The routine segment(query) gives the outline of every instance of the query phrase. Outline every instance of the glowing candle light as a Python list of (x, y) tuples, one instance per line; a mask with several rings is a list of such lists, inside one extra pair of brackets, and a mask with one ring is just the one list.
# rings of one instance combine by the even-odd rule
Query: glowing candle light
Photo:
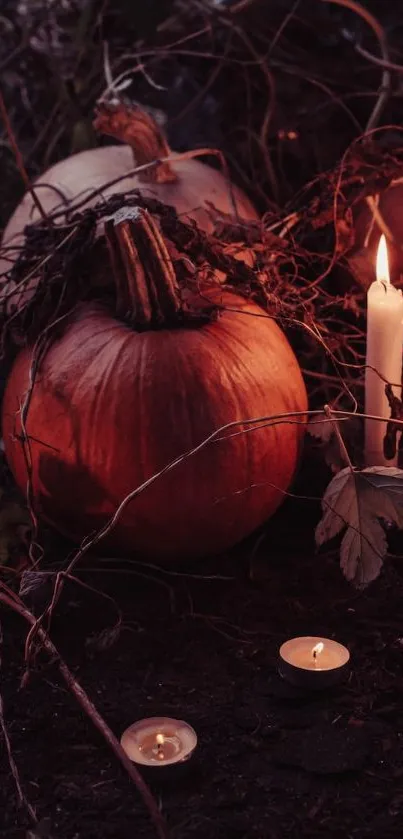
[(156, 735), (156, 755), (159, 760), (165, 760), (165, 752), (163, 748), (165, 741), (165, 735), (160, 733)]
[(314, 660), (315, 666), (318, 666), (318, 656), (319, 658), (324, 649), (324, 644), (323, 642), (319, 642), (313, 647), (312, 651), (312, 655)]
[(155, 717), (141, 720), (131, 725), (123, 734), (121, 738), (121, 744), (127, 754), (132, 761), (145, 767), (168, 767), (187, 762), (193, 754), (197, 744), (197, 737), (193, 728), (185, 721), (162, 717)]
[(339, 643), (330, 639), (307, 636), (290, 639), (281, 646), (280, 651), (279, 673), (286, 679), (297, 686), (313, 689), (328, 687), (339, 682), (348, 668), (350, 656), (348, 649)]
[[(396, 396), (401, 397), (402, 354), (403, 334), (403, 300), (402, 291), (395, 288), (390, 282), (386, 237), (382, 235), (379, 244), (376, 263), (376, 281), (371, 284), (367, 297), (367, 335), (365, 389), (365, 413), (370, 415), (390, 417), (390, 410), (385, 391), (385, 382), (378, 373), (388, 382), (394, 385), (393, 390)], [(395, 466), (398, 458), (387, 460), (383, 452), (383, 442), (387, 424), (373, 420), (366, 420), (365, 427), (365, 466), (384, 465)]]

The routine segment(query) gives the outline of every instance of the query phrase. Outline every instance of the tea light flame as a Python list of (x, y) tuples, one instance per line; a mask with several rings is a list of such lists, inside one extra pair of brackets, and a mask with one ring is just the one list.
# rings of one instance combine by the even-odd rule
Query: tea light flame
[(197, 745), (197, 734), (190, 725), (184, 721), (165, 717), (152, 717), (136, 721), (124, 731), (121, 738), (121, 744), (127, 755), (133, 762), (147, 767), (168, 766), (178, 763), (184, 763), (190, 759)]
[(158, 759), (163, 760), (164, 760), (165, 757), (163, 749), (163, 746), (165, 742), (165, 738), (164, 734), (160, 733), (159, 732), (156, 736), (156, 741), (157, 755)]
[(382, 235), (379, 242), (377, 254), (376, 265), (376, 277), (377, 281), (390, 286), (390, 279), (388, 255), (387, 246), (385, 235)]
[(323, 642), (319, 642), (313, 647), (312, 651), (312, 655), (315, 660), (316, 660), (319, 655), (321, 654), (324, 649), (324, 644)]

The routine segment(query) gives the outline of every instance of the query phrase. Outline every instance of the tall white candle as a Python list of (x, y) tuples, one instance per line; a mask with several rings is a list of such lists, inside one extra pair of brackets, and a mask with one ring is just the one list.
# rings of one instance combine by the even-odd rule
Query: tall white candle
[[(390, 282), (386, 238), (382, 235), (379, 243), (376, 267), (376, 280), (369, 288), (367, 298), (367, 334), (365, 392), (365, 413), (386, 418), (390, 417), (390, 410), (385, 391), (385, 383), (375, 371), (379, 372), (388, 382), (394, 385), (393, 390), (396, 396), (401, 397), (402, 354), (403, 336), (403, 300), (402, 291), (395, 288)], [(396, 466), (397, 458), (388, 461), (383, 455), (383, 441), (386, 430), (386, 423), (366, 420), (365, 427), (365, 460), (367, 466), (382, 465)]]

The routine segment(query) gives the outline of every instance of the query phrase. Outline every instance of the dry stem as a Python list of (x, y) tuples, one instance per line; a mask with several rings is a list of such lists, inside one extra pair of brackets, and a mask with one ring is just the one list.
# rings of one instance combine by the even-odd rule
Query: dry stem
[[(35, 824), (37, 821), (36, 814), (34, 809), (28, 800), (23, 791), (18, 769), (17, 765), (13, 756), (11, 742), (9, 737), (5, 720), (3, 700), (0, 692), (0, 730), (3, 736), (4, 743), (10, 768), (16, 787), (19, 805), (25, 807), (31, 820)], [(2, 628), (0, 623), (0, 651), (3, 641)], [(2, 665), (2, 660), (0, 655), (0, 668)]]
[[(154, 824), (159, 839), (169, 839), (165, 821), (152, 794), (140, 773), (128, 757), (117, 739), (87, 694), (68, 667), (44, 628), (37, 627), (37, 634), (43, 646), (52, 660), (56, 662), (60, 672), (68, 688), (84, 711), (110, 747), (132, 780), (141, 796)], [(33, 627), (37, 622), (33, 614), (27, 609), (22, 601), (2, 583), (0, 583), (0, 601), (21, 616)]]
[[(49, 605), (39, 617), (31, 622), (31, 627), (26, 640), (26, 658), (29, 662), (31, 648), (34, 640), (40, 633), (45, 620), (50, 620), (61, 595), (66, 577), (72, 574), (74, 568), (84, 555), (112, 531), (126, 507), (139, 495), (163, 475), (170, 471), (189, 457), (193, 456), (211, 443), (215, 443), (227, 438), (219, 436), (231, 429), (241, 428), (237, 433), (250, 433), (255, 428), (270, 425), (277, 425), (283, 423), (306, 424), (307, 414), (314, 417), (323, 413), (319, 410), (305, 412), (297, 411), (233, 421), (218, 428), (196, 446), (180, 455), (129, 493), (122, 501), (113, 515), (97, 533), (83, 540), (79, 549), (70, 560), (66, 569), (57, 573), (51, 601)], [(388, 418), (355, 412), (332, 410), (332, 418), (344, 419), (353, 416), (383, 422)], [(395, 425), (403, 428), (403, 420), (395, 420)], [(244, 430), (243, 426), (251, 426)]]
[(353, 466), (348, 452), (341, 433), (338, 421), (333, 417), (333, 413), (329, 405), (324, 405), (324, 413), (332, 423), (338, 442), (341, 454), (347, 465), (352, 472), (353, 470)]

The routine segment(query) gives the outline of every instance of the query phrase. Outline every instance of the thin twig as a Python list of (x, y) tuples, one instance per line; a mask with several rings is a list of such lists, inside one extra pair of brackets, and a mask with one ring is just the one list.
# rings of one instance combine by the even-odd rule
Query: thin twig
[[(6, 751), (9, 765), (16, 787), (18, 800), (19, 805), (25, 807), (31, 820), (35, 824), (37, 823), (37, 819), (35, 811), (25, 795), (23, 791), (19, 773), (17, 765), (13, 756), (11, 742), (9, 737), (5, 720), (3, 699), (0, 692), (0, 730), (3, 736)], [(0, 623), (0, 669), (2, 665), (1, 649), (3, 644), (3, 638), (2, 627)]]
[(389, 240), (393, 243), (395, 242), (395, 237), (392, 231), (386, 222), (384, 218), (379, 209), (378, 204), (374, 196), (366, 196), (366, 202), (371, 211), (373, 219), (376, 221), (380, 229), (385, 236)]
[[(242, 426), (254, 426), (258, 428), (286, 423), (306, 425), (307, 416), (316, 416), (323, 413), (319, 410), (312, 411), (294, 411), (273, 415), (269, 415), (256, 418), (247, 418), (230, 422), (217, 429), (205, 438), (196, 446), (180, 455), (125, 496), (113, 515), (97, 532), (85, 538), (77, 552), (72, 557), (66, 570), (57, 573), (51, 602), (45, 610), (33, 623), (26, 639), (25, 652), (27, 660), (29, 660), (30, 650), (34, 640), (45, 620), (50, 618), (57, 604), (63, 589), (65, 577), (70, 574), (81, 558), (113, 530), (127, 506), (137, 497), (157, 480), (188, 458), (195, 455), (211, 443), (220, 441), (220, 435), (229, 430)], [(332, 410), (332, 417), (345, 418), (354, 416), (381, 422), (385, 422), (386, 417), (365, 414), (358, 411), (351, 412)], [(395, 424), (403, 428), (403, 420), (396, 420)], [(227, 437), (222, 437), (223, 441)]]
[(302, 0), (294, 0), (293, 6), (286, 14), (281, 24), (275, 34), (270, 44), (269, 49), (267, 53), (267, 57), (270, 57), (275, 47), (279, 41), (285, 30), (288, 24), (292, 19), (298, 8)]
[[(21, 439), (27, 477), (26, 499), (29, 512), (32, 523), (32, 531), (29, 552), (29, 558), (32, 566), (35, 567), (42, 556), (43, 552), (36, 540), (38, 532), (38, 520), (34, 505), (35, 501), (32, 477), (33, 469), (31, 446), (31, 439), (27, 432), (27, 425), (29, 410), (35, 386), (37, 374), (41, 363), (46, 354), (50, 341), (50, 336), (53, 330), (59, 326), (68, 316), (69, 311), (60, 317), (53, 320), (40, 335), (34, 346), (29, 372), (29, 385), (20, 408)], [(33, 552), (35, 547), (39, 549), (39, 557), (35, 557)]]
[(391, 87), (391, 73), (387, 66), (389, 62), (389, 52), (387, 38), (385, 31), (373, 14), (356, 0), (321, 0), (321, 2), (332, 3), (349, 9), (361, 17), (372, 29), (377, 38), (379, 43), (383, 61), (383, 69), (380, 94), (368, 120), (365, 132), (366, 134), (371, 131), (377, 126), (382, 113), (390, 95)]
[(5, 722), (3, 700), (0, 693), (0, 730), (2, 734), (7, 754), (8, 762), (16, 787), (19, 805), (25, 807), (33, 823), (36, 824), (37, 820), (36, 814), (34, 809), (23, 792), (18, 768), (14, 759), (10, 740)]
[(56, 578), (51, 602), (45, 610), (36, 620), (27, 636), (25, 647), (25, 657), (29, 660), (31, 648), (39, 629), (45, 620), (51, 617), (59, 599), (64, 585), (64, 578), (71, 573), (83, 556), (109, 534), (116, 525), (127, 506), (139, 495), (160, 478), (185, 460), (199, 452), (212, 442), (217, 442), (222, 433), (233, 428), (245, 425), (252, 425), (261, 426), (264, 421), (270, 424), (285, 422), (290, 423), (295, 418), (294, 422), (305, 424), (306, 420), (306, 411), (296, 411), (272, 416), (232, 421), (217, 429), (205, 438), (196, 446), (180, 455), (125, 496), (113, 515), (108, 520), (105, 525), (94, 534), (84, 539), (78, 551), (74, 554), (65, 571), (58, 572)]
[(380, 58), (374, 55), (362, 47), (358, 44), (355, 44), (355, 49), (360, 55), (376, 65), (394, 72), (403, 73), (403, 65), (392, 62), (383, 58)]
[(324, 405), (324, 413), (332, 423), (338, 442), (341, 454), (351, 472), (355, 471), (345, 444), (340, 430), (338, 421), (334, 417), (331, 409), (329, 405)]
[[(168, 839), (168, 832), (164, 818), (149, 788), (137, 768), (130, 760), (118, 740), (101, 715), (83, 688), (70, 670), (47, 633), (43, 628), (38, 628), (38, 636), (43, 646), (52, 660), (56, 662), (60, 672), (68, 687), (84, 711), (110, 747), (132, 780), (141, 796), (155, 827), (159, 839)], [(36, 624), (36, 620), (34, 616), (25, 606), (23, 602), (2, 583), (0, 583), (0, 601), (24, 618), (32, 626)]]

